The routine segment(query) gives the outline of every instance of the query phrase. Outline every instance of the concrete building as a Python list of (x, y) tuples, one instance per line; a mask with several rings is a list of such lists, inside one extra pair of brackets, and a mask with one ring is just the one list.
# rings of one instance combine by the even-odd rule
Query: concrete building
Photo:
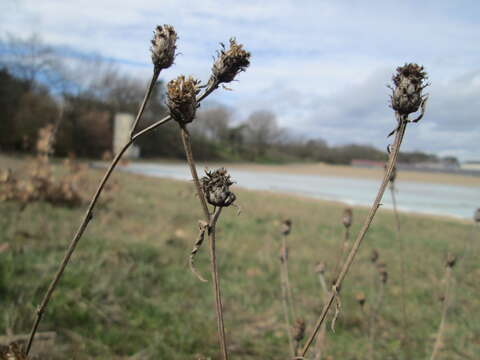
[[(115, 156), (121, 149), (129, 140), (130, 132), (134, 122), (134, 116), (130, 114), (126, 113), (117, 113), (114, 118), (113, 145), (113, 152)], [(138, 146), (132, 145), (127, 151), (124, 156), (126, 158), (138, 158), (140, 154), (140, 150)]]

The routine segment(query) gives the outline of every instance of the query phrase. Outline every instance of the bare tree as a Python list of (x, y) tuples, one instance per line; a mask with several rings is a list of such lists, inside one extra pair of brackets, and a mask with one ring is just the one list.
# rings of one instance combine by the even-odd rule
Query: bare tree
[(246, 122), (246, 137), (247, 143), (251, 144), (254, 148), (256, 156), (264, 155), (268, 147), (269, 146), (278, 140), (282, 133), (282, 132), (277, 123), (275, 114), (266, 110), (262, 110), (251, 113)]

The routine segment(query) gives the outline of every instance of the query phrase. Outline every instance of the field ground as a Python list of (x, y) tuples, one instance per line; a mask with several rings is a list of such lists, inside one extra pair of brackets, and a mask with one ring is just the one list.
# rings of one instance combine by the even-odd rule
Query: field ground
[[(201, 212), (191, 183), (117, 173), (113, 179), (116, 184), (96, 212), (46, 313), (39, 331), (56, 333), (55, 346), (48, 347), (46, 359), (219, 359), (212, 291), (209, 283), (199, 282), (188, 269), (187, 260), (194, 241)], [(342, 308), (334, 333), (327, 331), (324, 359), (369, 359), (369, 310), (375, 301), (378, 288), (375, 270), (369, 259), (372, 250), (377, 249), (388, 270), (389, 277), (382, 306), (378, 318), (377, 340), (374, 347), (375, 359), (428, 359), (440, 320), (446, 252), (450, 251), (462, 257), (454, 269), (453, 301), (447, 319), (443, 350), (439, 359), (478, 359), (480, 354), (480, 281), (480, 267), (478, 261), (480, 230), (472, 231), (473, 225), (455, 220), (405, 214), (400, 215), (406, 254), (408, 336), (406, 345), (402, 345), (402, 326), (399, 243), (395, 242), (393, 217), (390, 211), (379, 211), (341, 292)], [(329, 280), (340, 248), (343, 230), (340, 220), (344, 208), (340, 204), (238, 189), (237, 198), (242, 210), (240, 216), (234, 208), (225, 210), (218, 224), (218, 254), (223, 290), (227, 336), (233, 359), (288, 359), (288, 344), (284, 329), (279, 278), (279, 220), (287, 218), (293, 219), (293, 229), (289, 239), (290, 274), (297, 313), (306, 319), (308, 334), (320, 311), (323, 294), (314, 270), (317, 263), (326, 261)], [(30, 330), (33, 314), (82, 216), (84, 208), (63, 208), (44, 203), (29, 204), (22, 212), (18, 203), (0, 203), (0, 335), (25, 334)], [(87, 170), (83, 184), (91, 192), (103, 174), (101, 170)], [(196, 261), (199, 271), (207, 277), (209, 267), (206, 243)], [(353, 234), (357, 233), (366, 215), (366, 209), (354, 208)], [(359, 290), (366, 294), (365, 312), (354, 300)], [(17, 159), (1, 157), (0, 166), (19, 166)]]

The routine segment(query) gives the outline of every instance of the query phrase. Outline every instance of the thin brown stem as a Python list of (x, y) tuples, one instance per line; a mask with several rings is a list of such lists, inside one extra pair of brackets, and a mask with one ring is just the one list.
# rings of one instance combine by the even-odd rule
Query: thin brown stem
[[(321, 360), (322, 356), (323, 355), (325, 351), (326, 329), (325, 323), (323, 323), (320, 329), (317, 341), (316, 343), (316, 347), (317, 351), (316, 350), (315, 360)], [(319, 273), (318, 278), (319, 276), (319, 281), (322, 289), (324, 302), (323, 300), (323, 306), (325, 305), (328, 300), (329, 296), (329, 291), (327, 285), (327, 283), (325, 277), (323, 273)]]
[(216, 258), (216, 240), (215, 236), (216, 224), (221, 212), (222, 207), (218, 207), (215, 211), (212, 217), (209, 228), (210, 253), (211, 261), (212, 276), (213, 286), (215, 298), (215, 308), (217, 320), (217, 324), (220, 344), (222, 355), (224, 360), (228, 360), (228, 353), (223, 316), (223, 308), (220, 284), (220, 279), (218, 273), (218, 268)]
[(283, 242), (282, 246), (283, 246), (284, 261), (282, 263), (283, 268), (284, 266), (284, 271), (285, 281), (290, 310), (292, 315), (292, 319), (297, 319), (297, 315), (293, 298), (292, 289), (290, 285), (289, 277), (288, 258), (288, 249), (286, 241), (287, 235), (283, 235)]
[(282, 304), (285, 320), (285, 326), (289, 344), (290, 352), (292, 356), (295, 356), (295, 348), (293, 343), (293, 339), (292, 324), (290, 317), (290, 313), (288, 305), (288, 294), (287, 287), (285, 279), (285, 272), (283, 264), (285, 256), (285, 252), (283, 246), (281, 250), (280, 269), (280, 278), (282, 294)]
[(369, 358), (372, 360), (375, 358), (375, 352), (376, 334), (378, 319), (380, 311), (384, 296), (385, 284), (381, 281), (379, 290), (377, 295), (377, 299), (376, 303), (372, 308), (370, 316), (370, 330), (369, 335), (370, 339), (369, 346)]
[(441, 319), (437, 333), (430, 360), (435, 360), (441, 349), (443, 344), (443, 337), (445, 329), (447, 315), (450, 304), (452, 275), (452, 268), (447, 265), (445, 275), (445, 283), (446, 281), (445, 290), (444, 301), (443, 303)]
[(138, 111), (137, 115), (131, 130), (130, 135), (130, 139), (132, 139), (136, 130), (138, 123), (142, 116), (149, 99), (157, 81), (160, 73), (160, 69), (154, 66), (154, 70), (146, 92), (143, 100)]
[(210, 223), (210, 214), (206, 200), (199, 179), (195, 164), (191, 147), (190, 135), (186, 127), (187, 126), (182, 126), (180, 130), (181, 130), (181, 136), (187, 160), (196, 189), (198, 198), (199, 198), (204, 214), (206, 221)]
[(390, 187), (395, 223), (396, 243), (399, 244), (400, 250), (400, 272), (401, 294), (402, 320), (402, 325), (403, 336), (402, 343), (404, 347), (408, 350), (408, 322), (407, 317), (406, 294), (406, 286), (405, 279), (406, 275), (405, 260), (405, 249), (404, 240), (401, 235), (401, 228), (399, 215), (397, 207), (394, 182), (390, 182)]
[(393, 169), (396, 163), (408, 120), (406, 118), (397, 116), (400, 124), (396, 133), (395, 139), (392, 152), (390, 153), (388, 165), (384, 177), (372, 206), (363, 226), (354, 243), (338, 277), (327, 303), (325, 305), (312, 333), (305, 344), (300, 355), (304, 357), (308, 351), (326, 317), (327, 314), (333, 304), (336, 297), (341, 288), (342, 283), (348, 272), (353, 262), (361, 244), (373, 220), (378, 209), (391, 175)]

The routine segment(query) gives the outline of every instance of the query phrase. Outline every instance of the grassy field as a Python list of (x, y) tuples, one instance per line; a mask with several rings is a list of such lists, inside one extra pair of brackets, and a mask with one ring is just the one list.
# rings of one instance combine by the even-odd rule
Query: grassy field
[[(47, 348), (48, 359), (219, 359), (211, 284), (199, 282), (188, 269), (187, 260), (194, 241), (201, 212), (191, 184), (118, 173), (114, 176), (115, 190), (97, 210), (49, 307), (40, 328), (42, 332), (53, 331), (57, 334), (55, 345)], [(376, 296), (375, 271), (369, 260), (372, 249), (378, 249), (381, 261), (386, 263), (389, 275), (384, 301), (379, 316), (374, 359), (428, 359), (440, 320), (443, 290), (444, 262), (448, 250), (462, 256), (465, 243), (473, 242), (469, 250), (454, 269), (453, 302), (447, 318), (444, 346), (440, 359), (478, 359), (480, 354), (480, 268), (477, 260), (480, 232), (472, 233), (472, 224), (449, 219), (404, 214), (400, 216), (406, 249), (408, 330), (409, 338), (406, 348), (401, 345), (401, 301), (399, 244), (394, 241), (392, 212), (380, 210), (341, 292), (342, 308), (334, 333), (328, 330), (324, 359), (367, 359), (369, 344), (367, 312)], [(239, 216), (234, 208), (225, 210), (218, 224), (218, 253), (224, 300), (227, 335), (233, 359), (288, 359), (288, 342), (284, 331), (279, 274), (279, 221), (285, 218), (293, 219), (293, 229), (289, 239), (290, 274), (297, 311), (306, 319), (308, 334), (321, 309), (323, 293), (314, 270), (319, 261), (327, 262), (327, 279), (341, 245), (343, 229), (341, 223), (342, 205), (287, 196), (242, 190), (237, 190), (237, 198), (242, 211)], [(66, 247), (79, 222), (85, 208), (54, 207), (45, 203), (33, 203), (21, 211), (17, 203), (0, 203), (0, 335), (25, 334), (30, 330), (34, 311), (55, 271)], [(209, 267), (206, 245), (195, 261), (201, 273), (207, 276)], [(353, 235), (357, 233), (366, 215), (366, 209), (354, 209)], [(102, 174), (100, 170), (88, 170), (87, 181), (91, 190)], [(355, 294), (361, 290), (366, 294), (366, 312), (355, 302)], [(9, 158), (9, 165), (18, 163)]]

